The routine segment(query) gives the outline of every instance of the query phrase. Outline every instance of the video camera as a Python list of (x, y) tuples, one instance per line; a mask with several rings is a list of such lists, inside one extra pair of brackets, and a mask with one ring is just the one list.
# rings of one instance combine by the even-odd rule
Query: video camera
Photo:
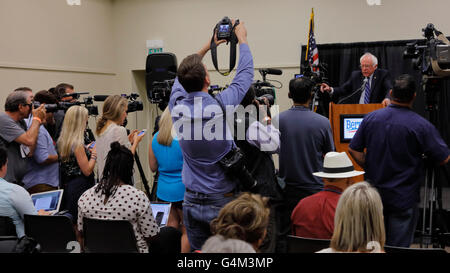
[(177, 71), (177, 60), (175, 54), (171, 53), (155, 53), (147, 56), (146, 63), (146, 85), (147, 95), (149, 102), (154, 104), (158, 104), (160, 109), (163, 110), (167, 105), (169, 101), (171, 91)]
[(255, 99), (259, 101), (260, 103), (264, 103), (264, 101), (263, 97), (266, 97), (269, 101), (270, 106), (274, 105), (275, 97), (276, 97), (275, 90), (277, 88), (281, 88), (281, 85), (280, 87), (276, 87), (267, 80), (266, 81), (266, 76), (267, 74), (276, 75), (282, 75), (282, 70), (270, 68), (265, 68), (267, 69), (259, 69), (259, 71), (262, 76), (262, 81), (258, 80), (252, 84), (253, 89), (254, 87), (255, 93)]
[(403, 57), (406, 58), (413, 59), (412, 61), (414, 68), (421, 71), (423, 75), (437, 77), (450, 77), (450, 42), (441, 32), (437, 30), (433, 24), (429, 23), (426, 27), (422, 29), (423, 35), (426, 39), (425, 42), (416, 41), (412, 43), (407, 44)]
[[(123, 97), (131, 101), (128, 102), (128, 108), (127, 113), (129, 113), (143, 110), (143, 104), (141, 101), (137, 101), (137, 99), (139, 96), (139, 94), (133, 93), (129, 94), (131, 95), (121, 94), (122, 98)], [(104, 101), (107, 99), (108, 95), (95, 95), (94, 98), (95, 101)]]
[[(82, 102), (77, 101), (73, 102), (59, 102), (56, 104), (45, 104), (45, 108), (47, 112), (55, 112), (59, 110), (63, 110), (65, 113), (71, 106), (78, 105), (82, 105), (84, 104), (87, 110), (89, 115), (96, 116), (98, 115), (98, 109), (97, 105), (93, 105), (93, 97), (89, 96), (84, 98)], [(83, 92), (81, 93), (73, 93), (64, 95), (63, 97), (72, 97), (75, 99), (79, 99), (80, 95), (87, 94), (89, 94), (89, 92)], [(33, 104), (34, 108), (38, 108), (40, 106), (40, 102), (34, 101)]]
[(127, 113), (130, 113), (138, 111), (143, 111), (143, 104), (141, 101), (137, 101), (137, 99), (139, 96), (139, 94), (133, 93), (132, 92), (129, 96), (125, 94), (122, 94), (121, 96), (126, 98), (129, 100), (128, 104)]

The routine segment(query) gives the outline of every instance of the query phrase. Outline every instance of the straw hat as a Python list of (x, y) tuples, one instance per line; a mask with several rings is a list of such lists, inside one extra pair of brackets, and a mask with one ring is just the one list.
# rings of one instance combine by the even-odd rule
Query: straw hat
[(316, 172), (312, 174), (319, 177), (328, 178), (347, 178), (356, 176), (364, 174), (364, 171), (355, 171), (353, 165), (351, 161), (345, 152), (337, 153), (339, 152), (328, 152), (325, 156), (324, 160), (323, 171), (321, 172)]

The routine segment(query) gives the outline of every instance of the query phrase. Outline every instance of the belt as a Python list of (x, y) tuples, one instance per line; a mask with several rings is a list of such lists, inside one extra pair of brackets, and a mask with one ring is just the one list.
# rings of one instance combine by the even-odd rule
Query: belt
[[(196, 192), (191, 190), (187, 188), (185, 188), (186, 192), (187, 192), (198, 195), (206, 195), (204, 196), (211, 195), (215, 195), (213, 194), (207, 194), (199, 192)], [(230, 197), (234, 196), (235, 192), (233, 189), (231, 192), (225, 193), (222, 195), (225, 197)]]

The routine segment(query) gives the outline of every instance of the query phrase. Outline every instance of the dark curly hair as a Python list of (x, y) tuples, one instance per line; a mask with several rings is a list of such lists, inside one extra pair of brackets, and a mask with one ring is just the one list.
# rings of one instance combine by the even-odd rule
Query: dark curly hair
[(264, 237), (268, 224), (270, 210), (268, 206), (268, 198), (255, 194), (244, 192), (239, 197), (225, 205), (220, 211), (218, 217), (211, 222), (211, 232), (214, 234), (218, 234), (230, 239), (239, 239), (247, 242), (253, 244), (257, 242)]
[(96, 187), (95, 192), (99, 192), (107, 198), (114, 195), (120, 183), (123, 183), (128, 185), (132, 185), (133, 168), (134, 164), (134, 158), (132, 152), (126, 147), (122, 145), (117, 141), (110, 144), (111, 149), (108, 154), (106, 160), (105, 166), (103, 171), (103, 175), (99, 183)]

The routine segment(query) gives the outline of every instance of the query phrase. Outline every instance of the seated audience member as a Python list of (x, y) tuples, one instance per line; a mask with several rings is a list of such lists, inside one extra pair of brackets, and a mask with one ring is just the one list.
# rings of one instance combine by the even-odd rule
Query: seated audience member
[(182, 232), (182, 253), (190, 252), (190, 247), (183, 221), (182, 203), (184, 198), (185, 188), (183, 183), (181, 174), (183, 163), (183, 156), (177, 139), (172, 138), (172, 119), (168, 106), (164, 111), (159, 121), (159, 130), (154, 136), (151, 145), (149, 145), (149, 162), (150, 168), (153, 172), (158, 171), (157, 193), (156, 191), (157, 198), (161, 201), (171, 202), (171, 209), (167, 225), (176, 228)]
[[(0, 147), (0, 216), (5, 216), (11, 218), (16, 228), (16, 233), (18, 238), (25, 236), (24, 227), (24, 214), (36, 215), (37, 212), (29, 193), (21, 186), (11, 183), (3, 179), (6, 174), (8, 165), (7, 152), (3, 147)], [(42, 215), (47, 215), (48, 213), (40, 209), (39, 214)]]
[(300, 237), (324, 239), (331, 239), (334, 228), (334, 220), (336, 207), (341, 194), (347, 187), (351, 185), (350, 177), (352, 177), (364, 174), (362, 171), (355, 171), (351, 161), (345, 152), (338, 153), (336, 152), (330, 152), (325, 155), (324, 162), (324, 167), (322, 172), (312, 173), (316, 176), (321, 177), (324, 182), (324, 189), (317, 193), (302, 199), (295, 208), (291, 216), (292, 234)]
[(145, 135), (137, 136), (136, 129), (127, 136), (126, 128), (122, 126), (127, 116), (128, 103), (127, 99), (119, 95), (108, 96), (104, 103), (102, 115), (97, 124), (96, 133), (98, 137), (96, 143), (98, 155), (98, 177), (102, 177), (102, 175), (107, 155), (110, 149), (111, 143), (117, 141), (122, 145), (125, 145), (134, 155), (138, 145)]
[(212, 234), (217, 235), (221, 235), (228, 239), (237, 239), (245, 241), (252, 245), (255, 251), (258, 251), (266, 235), (270, 210), (267, 204), (269, 199), (256, 194), (245, 192), (235, 199), (224, 206), (220, 211), (218, 217), (213, 220), (210, 225)]
[[(59, 185), (59, 172), (58, 155), (53, 140), (45, 126), (49, 123), (52, 123), (53, 117), (53, 112), (46, 112), (46, 118), (42, 120), (42, 124), (39, 133), (35, 150), (32, 157), (28, 162), (28, 170), (23, 179), (24, 186), (30, 194), (58, 189)], [(55, 104), (57, 101), (53, 94), (45, 90), (43, 90), (35, 94), (34, 101), (44, 104)], [(32, 119), (24, 119), (29, 129), (32, 124)]]
[(202, 247), (200, 253), (256, 253), (256, 252), (252, 245), (242, 240), (238, 239), (228, 239), (221, 235), (214, 235), (207, 240)]
[[(33, 110), (32, 99), (33, 94), (29, 91), (25, 91), (17, 90), (7, 96), (5, 103), (5, 112), (0, 112), (0, 142), (7, 148), (10, 166), (5, 177), (7, 181), (21, 185), (23, 184), (22, 179), (26, 172), (26, 168), (28, 159), (24, 156), (31, 156), (35, 148), (38, 136), (40, 126), (45, 118), (45, 109), (43, 105), (38, 108)], [(28, 118), (32, 113), (31, 124), (28, 129), (23, 119)]]
[(79, 210), (78, 219), (78, 229), (81, 233), (83, 229), (83, 217), (96, 219), (121, 220), (126, 220), (130, 221), (133, 227), (137, 242), (138, 248), (141, 253), (147, 253), (149, 249), (146, 241), (159, 233), (159, 228), (153, 216), (150, 202), (144, 192), (137, 189), (132, 186), (132, 182), (134, 158), (130, 150), (117, 142), (113, 142), (110, 147), (110, 151), (107, 156), (103, 176), (99, 183), (84, 193), (78, 201)]
[(63, 199), (63, 208), (67, 210), (72, 216), (75, 224), (78, 213), (78, 208), (77, 204), (79, 198), (85, 191), (93, 186), (95, 182), (93, 172), (97, 157), (95, 146), (91, 149), (86, 148), (84, 144), (84, 133), (88, 119), (88, 111), (85, 107), (77, 106), (71, 106), (66, 113), (60, 137), (57, 143), (58, 151), (60, 158), (61, 180), (61, 185), (64, 190)]
[(339, 200), (336, 210), (333, 235), (331, 239), (330, 248), (319, 251), (319, 253), (349, 252), (372, 253), (377, 253), (384, 252), (385, 236), (385, 232), (383, 216), (383, 207), (380, 195), (376, 189), (366, 182), (358, 182), (347, 188), (342, 194)]

